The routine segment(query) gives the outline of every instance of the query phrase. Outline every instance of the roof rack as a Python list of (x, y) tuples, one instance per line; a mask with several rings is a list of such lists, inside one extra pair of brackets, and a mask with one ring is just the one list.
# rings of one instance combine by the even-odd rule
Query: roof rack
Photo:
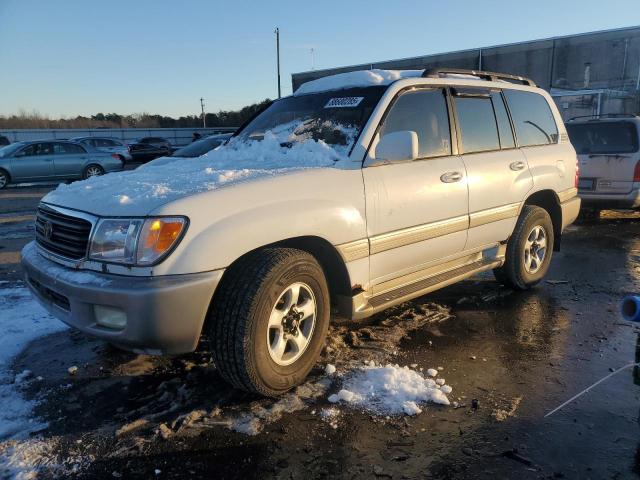
[(567, 122), (583, 118), (591, 118), (595, 119), (600, 118), (635, 118), (637, 115), (626, 113), (607, 113), (605, 114), (600, 114), (584, 115), (572, 117), (567, 120)]
[(421, 77), (435, 78), (439, 78), (444, 75), (451, 74), (472, 75), (488, 81), (504, 80), (535, 87), (536, 85), (534, 81), (528, 78), (520, 76), (486, 71), (451, 68), (433, 68), (425, 69)]

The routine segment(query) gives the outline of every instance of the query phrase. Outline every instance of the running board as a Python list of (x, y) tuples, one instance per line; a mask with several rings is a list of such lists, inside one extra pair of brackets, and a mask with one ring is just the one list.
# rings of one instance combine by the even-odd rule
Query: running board
[(480, 272), (496, 268), (502, 266), (503, 260), (494, 258), (482, 259), (424, 279), (401, 287), (394, 290), (370, 297), (368, 301), (360, 302), (354, 302), (354, 306), (360, 304), (360, 307), (353, 310), (352, 318), (357, 320), (368, 317), (383, 310), (455, 283)]

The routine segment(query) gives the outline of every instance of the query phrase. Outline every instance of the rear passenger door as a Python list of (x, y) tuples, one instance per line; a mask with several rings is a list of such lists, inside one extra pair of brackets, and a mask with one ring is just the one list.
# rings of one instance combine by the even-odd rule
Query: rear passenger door
[(482, 248), (507, 239), (513, 231), (521, 203), (534, 185), (525, 157), (516, 146), (512, 127), (502, 94), (499, 90), (472, 88), (457, 88), (452, 90), (453, 103), (455, 107), (458, 131), (458, 147), (468, 174), (469, 202), (469, 230), (465, 250)]
[[(379, 129), (363, 169), (366, 197), (367, 226), (370, 245), (370, 275), (374, 293), (385, 291), (395, 285), (394, 280), (443, 262), (461, 252), (465, 245), (468, 223), (468, 195), (464, 165), (459, 156), (453, 154), (450, 127), (450, 114), (445, 91), (440, 88), (421, 88), (400, 93), (390, 107)], [(386, 135), (398, 131), (414, 131), (418, 138), (418, 159), (386, 164), (375, 164), (375, 143)]]
[(76, 178), (82, 175), (84, 166), (88, 158), (84, 147), (77, 144), (69, 143), (54, 143), (54, 169), (56, 177), (63, 178)]

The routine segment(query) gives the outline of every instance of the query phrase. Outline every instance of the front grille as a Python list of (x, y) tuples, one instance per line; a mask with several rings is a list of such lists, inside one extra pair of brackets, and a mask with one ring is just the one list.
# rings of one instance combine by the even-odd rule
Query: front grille
[(67, 258), (76, 260), (84, 258), (86, 255), (92, 224), (88, 221), (77, 217), (69, 216), (45, 207), (38, 207), (35, 226), (36, 240), (38, 244), (48, 251)]

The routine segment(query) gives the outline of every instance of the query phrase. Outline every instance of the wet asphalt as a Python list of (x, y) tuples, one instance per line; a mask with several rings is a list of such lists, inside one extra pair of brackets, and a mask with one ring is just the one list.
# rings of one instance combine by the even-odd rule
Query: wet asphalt
[[(336, 379), (325, 394), (305, 399), (303, 407), (266, 420), (260, 433), (251, 437), (228, 429), (223, 417), (271, 410), (276, 402), (232, 390), (217, 376), (205, 343), (193, 354), (169, 359), (132, 355), (69, 330), (33, 341), (16, 359), (12, 367), (16, 373), (28, 369), (44, 380), (30, 383), (24, 395), (41, 400), (35, 412), (50, 424), (32, 439), (44, 446), (40, 478), (352, 478), (521, 479), (566, 478), (620, 479), (640, 477), (640, 372), (631, 368), (619, 373), (546, 419), (544, 415), (567, 399), (618, 368), (640, 359), (640, 328), (620, 320), (618, 302), (627, 293), (640, 292), (640, 214), (605, 212), (601, 218), (571, 226), (565, 234), (561, 253), (555, 253), (547, 280), (529, 292), (514, 292), (499, 286), (488, 273), (392, 309), (362, 323), (337, 321), (322, 361), (335, 362), (339, 369), (348, 362), (376, 358), (425, 368), (441, 366), (457, 407), (427, 405), (421, 415), (386, 418), (341, 406), (339, 419), (333, 427), (316, 413), (330, 405), (326, 396), (338, 390), (340, 382)], [(35, 205), (48, 188), (25, 188), (0, 191), (0, 281), (19, 282), (19, 249), (30, 239)], [(323, 378), (322, 363), (311, 374), (311, 382)], [(74, 377), (66, 371), (71, 365), (80, 368)], [(427, 312), (423, 320), (415, 322), (416, 312)]]

